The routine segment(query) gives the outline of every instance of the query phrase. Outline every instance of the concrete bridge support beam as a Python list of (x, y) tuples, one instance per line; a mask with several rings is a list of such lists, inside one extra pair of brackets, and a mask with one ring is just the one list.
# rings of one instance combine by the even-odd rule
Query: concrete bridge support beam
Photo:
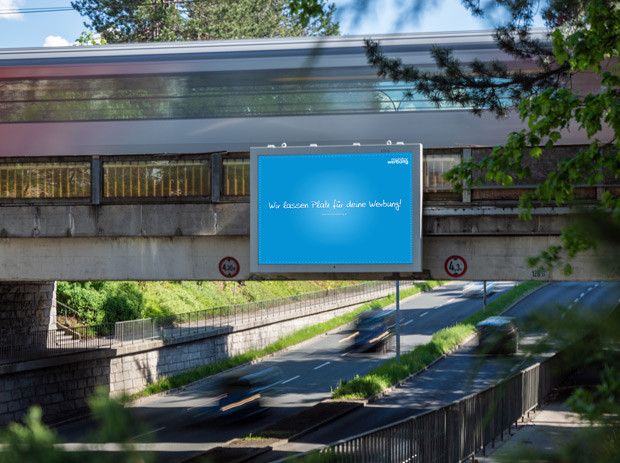
[(56, 281), (28, 281), (24, 282), (0, 282), (0, 355), (7, 357), (18, 353), (15, 347), (23, 346), (31, 350), (38, 347), (43, 350), (50, 347), (49, 330), (56, 327)]

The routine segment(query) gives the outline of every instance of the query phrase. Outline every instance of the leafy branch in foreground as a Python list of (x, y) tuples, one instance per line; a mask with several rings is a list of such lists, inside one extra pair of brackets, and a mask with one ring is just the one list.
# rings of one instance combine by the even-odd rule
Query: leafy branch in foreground
[[(484, 62), (477, 59), (465, 63), (456, 58), (452, 50), (436, 46), (430, 51), (437, 69), (431, 71), (403, 63), (400, 59), (385, 56), (377, 41), (367, 40), (367, 57), (380, 76), (409, 84), (408, 96), (421, 95), (439, 107), (445, 104), (470, 109), (479, 116), (484, 110), (502, 118), (515, 108), (527, 127), (511, 133), (504, 144), (493, 149), (490, 155), (480, 160), (465, 161), (445, 176), (458, 192), (465, 185), (495, 184), (509, 186), (532, 178), (532, 172), (561, 140), (564, 133), (579, 130), (587, 136), (588, 145), (572, 153), (571, 157), (558, 162), (537, 187), (520, 197), (521, 217), (528, 220), (535, 204), (549, 204), (573, 206), (580, 202), (575, 187), (617, 182), (620, 177), (619, 132), (620, 128), (620, 66), (618, 62), (620, 42), (620, 8), (614, 0), (576, 0), (569, 2), (554, 0), (541, 3), (534, 0), (511, 2), (500, 0), (461, 0), (465, 7), (476, 16), (502, 20), (495, 32), (495, 41), (501, 50), (512, 57), (516, 65), (509, 67), (501, 61)], [(564, 230), (559, 244), (530, 259), (530, 265), (549, 271), (582, 251), (592, 249), (598, 243), (583, 231), (586, 227), (576, 226)], [(616, 223), (620, 223), (620, 199), (607, 190), (602, 195), (596, 209)], [(547, 31), (532, 31), (535, 15), (539, 10), (547, 26)], [(564, 273), (570, 274), (573, 268), (569, 262), (565, 262)], [(584, 81), (591, 83), (588, 91), (579, 90)]]
[(64, 448), (57, 434), (42, 422), (42, 409), (36, 406), (29, 409), (22, 424), (13, 422), (3, 430), (0, 436), (0, 441), (4, 446), (0, 451), (0, 463), (81, 463), (87, 461), (93, 463), (147, 463), (153, 460), (153, 455), (147, 452), (137, 452), (131, 441), (133, 436), (144, 431), (144, 427), (131, 416), (130, 410), (123, 405), (123, 400), (109, 398), (107, 389), (100, 387), (88, 401), (93, 417), (99, 426), (91, 438), (92, 443), (115, 443), (116, 451), (104, 451), (68, 450)]

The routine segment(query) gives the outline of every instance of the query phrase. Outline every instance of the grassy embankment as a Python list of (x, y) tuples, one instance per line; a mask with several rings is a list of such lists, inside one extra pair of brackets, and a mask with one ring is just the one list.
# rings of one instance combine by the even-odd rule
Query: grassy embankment
[(530, 281), (522, 283), (502, 294), (484, 308), (457, 324), (440, 330), (434, 333), (431, 340), (427, 344), (421, 345), (402, 355), (400, 363), (395, 360), (389, 360), (383, 363), (364, 376), (355, 376), (351, 381), (344, 381), (332, 392), (332, 399), (366, 399), (375, 396), (409, 376), (423, 369), (443, 355), (452, 351), (474, 333), (476, 324), (489, 316), (497, 315), (505, 310), (512, 304), (527, 293), (544, 284), (540, 282)]
[(79, 315), (69, 320), (76, 324), (86, 323), (90, 324), (109, 323), (125, 320), (172, 315), (229, 306), (248, 302), (270, 300), (360, 283), (347, 281), (267, 281), (263, 282), (251, 281), (241, 283), (235, 282), (174, 282), (170, 281), (148, 282), (68, 282), (60, 281), (58, 285), (57, 296), (59, 301), (76, 310)]
[[(131, 396), (131, 400), (183, 386), (195, 381), (243, 364), (245, 364), (274, 353), (353, 321), (360, 313), (372, 309), (383, 308), (395, 302), (395, 296), (391, 295), (364, 304), (352, 311), (324, 322), (298, 330), (261, 349), (253, 350), (178, 374), (165, 377), (149, 385), (142, 391)], [(439, 280), (417, 284), (413, 287), (402, 289), (400, 293), (401, 300), (423, 291), (427, 291), (442, 284)]]

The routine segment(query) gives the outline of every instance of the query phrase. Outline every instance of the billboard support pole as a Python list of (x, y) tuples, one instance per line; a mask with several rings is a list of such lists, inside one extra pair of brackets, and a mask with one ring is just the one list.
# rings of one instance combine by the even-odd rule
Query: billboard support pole
[(401, 326), (400, 319), (400, 284), (399, 280), (396, 280), (396, 323), (396, 358), (397, 362), (400, 362), (400, 353), (401, 349), (400, 336), (400, 330)]

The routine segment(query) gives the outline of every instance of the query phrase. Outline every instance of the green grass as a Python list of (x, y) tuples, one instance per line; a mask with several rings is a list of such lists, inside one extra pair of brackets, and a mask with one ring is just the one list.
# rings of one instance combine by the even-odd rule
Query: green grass
[[(292, 346), (343, 325), (351, 322), (361, 313), (368, 310), (385, 307), (395, 302), (395, 296), (391, 295), (364, 304), (352, 311), (321, 323), (298, 330), (268, 345), (261, 349), (253, 350), (222, 360), (195, 368), (186, 372), (162, 378), (149, 385), (142, 391), (130, 396), (129, 401), (179, 387), (240, 365), (245, 364)], [(412, 287), (402, 289), (400, 293), (401, 300), (423, 291), (427, 291), (439, 286), (444, 283), (439, 281), (431, 281), (429, 282), (419, 283)]]
[(139, 283), (148, 301), (147, 308), (153, 315), (162, 314), (169, 315), (222, 307), (250, 302), (271, 300), (356, 284), (358, 282), (344, 281), (249, 281), (241, 283), (235, 282), (198, 282), (184, 281), (180, 282), (149, 282)]
[(245, 303), (278, 299), (358, 284), (358, 281), (256, 281), (238, 282), (230, 281), (218, 282), (204, 281), (106, 282), (75, 282), (59, 281), (57, 289), (57, 300), (67, 305), (77, 312), (77, 319), (80, 324), (93, 324), (151, 317), (167, 316), (219, 309)]
[(332, 393), (332, 399), (367, 399), (375, 396), (402, 380), (426, 367), (435, 360), (457, 348), (466, 339), (475, 332), (476, 324), (486, 318), (501, 313), (525, 294), (543, 285), (542, 282), (531, 281), (522, 283), (502, 294), (484, 308), (457, 324), (440, 330), (433, 334), (431, 341), (412, 350), (402, 355), (400, 363), (393, 359), (384, 362), (363, 377), (358, 375), (349, 381), (343, 381)]

